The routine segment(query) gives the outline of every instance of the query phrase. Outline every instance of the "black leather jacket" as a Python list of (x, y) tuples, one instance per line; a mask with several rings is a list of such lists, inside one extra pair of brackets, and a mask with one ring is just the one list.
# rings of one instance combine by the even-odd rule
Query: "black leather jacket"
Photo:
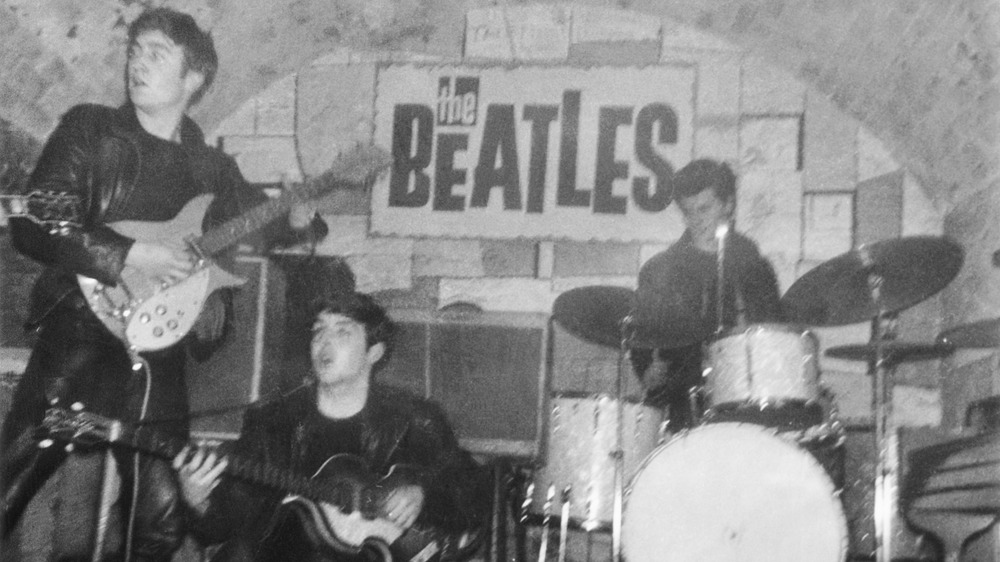
[[(116, 232), (106, 224), (121, 219), (122, 206), (133, 194), (141, 167), (139, 137), (144, 133), (132, 107), (127, 104), (119, 108), (83, 104), (69, 110), (47, 142), (28, 184), (29, 190), (47, 203), (31, 204), (32, 214), (46, 222), (40, 223), (21, 218), (10, 219), (12, 240), (18, 251), (48, 266), (36, 284), (28, 317), (29, 326), (37, 325), (61, 301), (76, 290), (74, 274), (81, 274), (109, 285), (115, 285), (134, 240)], [(220, 150), (207, 146), (200, 128), (190, 118), (184, 117), (180, 130), (181, 145), (201, 193), (216, 193), (202, 227), (211, 226), (251, 208), (265, 200), (261, 191), (248, 188), (234, 160)], [(297, 235), (279, 222), (267, 228), (265, 237), (274, 244), (295, 242)], [(319, 219), (313, 226), (314, 235), (321, 237), (326, 233), (325, 224)]]
[[(2, 428), (5, 496), (14, 520), (38, 488), (55, 469), (55, 461), (40, 459), (38, 447), (14, 449), (8, 446), (37, 424), (48, 401), (55, 397), (87, 403), (99, 413), (129, 418), (146, 409), (143, 392), (129, 382), (130, 362), (124, 346), (120, 346), (85, 304), (75, 276), (81, 274), (114, 286), (134, 241), (107, 226), (118, 220), (168, 220), (173, 211), (201, 192), (215, 195), (201, 226), (213, 226), (266, 200), (263, 193), (247, 185), (232, 158), (205, 144), (201, 130), (186, 116), (180, 126), (180, 144), (156, 153), (155, 139), (143, 130), (131, 105), (114, 108), (96, 105), (79, 105), (68, 111), (48, 140), (28, 182), (30, 218), (18, 215), (9, 219), (13, 243), (20, 252), (46, 266), (33, 288), (27, 323), (29, 328), (42, 328), (30, 363), (18, 388), (18, 403), (13, 406)], [(138, 503), (135, 551), (169, 555), (183, 539), (175, 477), (169, 468), (151, 466), (140, 486), (147, 501)], [(163, 427), (186, 434), (187, 397), (183, 373), (185, 347), (179, 345), (145, 354), (150, 366), (147, 416), (172, 420)], [(140, 204), (128, 210), (130, 198), (135, 202), (177, 177), (189, 178), (182, 196), (168, 201), (172, 205)], [(279, 219), (262, 234), (271, 243), (295, 242), (299, 235)], [(223, 339), (201, 343), (194, 336), (185, 338), (186, 348), (198, 356), (208, 355)], [(143, 161), (144, 155), (160, 156), (169, 152), (170, 158), (181, 158), (186, 165), (167, 167), (166, 160)], [(310, 234), (321, 238), (326, 232), (326, 225), (317, 216)], [(126, 216), (143, 214), (152, 207), (151, 216)], [(154, 192), (168, 198), (174, 193)]]
[[(403, 483), (419, 484), (425, 491), (425, 504), (415, 526), (425, 528), (432, 527), (452, 534), (478, 530), (487, 521), (490, 505), (490, 487), (487, 473), (459, 445), (443, 413), (435, 404), (390, 387), (373, 385), (366, 405), (361, 414), (362, 456), (373, 475), (380, 476), (390, 472)], [(214, 560), (271, 560), (260, 548), (263, 544), (276, 542), (268, 534), (280, 517), (279, 503), (289, 492), (252, 485), (237, 479), (226, 478), (213, 493), (208, 513), (192, 522), (191, 529), (201, 541), (210, 544), (232, 539)], [(315, 389), (304, 386), (279, 401), (246, 411), (242, 435), (231, 451), (237, 457), (310, 475), (315, 468), (302, 466), (305, 420), (315, 413)], [(282, 546), (278, 559), (286, 559), (289, 551)]]

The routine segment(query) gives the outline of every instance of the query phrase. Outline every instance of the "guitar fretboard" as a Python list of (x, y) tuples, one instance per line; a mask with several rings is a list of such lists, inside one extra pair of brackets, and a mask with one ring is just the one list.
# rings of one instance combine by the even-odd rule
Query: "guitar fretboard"
[(207, 232), (193, 242), (207, 256), (213, 256), (238, 242), (246, 236), (262, 228), (288, 211), (294, 203), (314, 198), (326, 191), (352, 184), (360, 184), (386, 167), (389, 162), (389, 155), (383, 150), (374, 146), (359, 146), (347, 154), (340, 156), (331, 169), (319, 176), (292, 190), (283, 190), (279, 196), (269, 200)]
[[(296, 494), (314, 501), (333, 503), (333, 499), (326, 497), (314, 481), (290, 470), (251, 461), (232, 455), (226, 455), (227, 464), (226, 473), (256, 484), (262, 485), (289, 493)], [(113, 442), (167, 459), (174, 459), (189, 443), (185, 440), (174, 437), (143, 427), (123, 428), (121, 436)]]

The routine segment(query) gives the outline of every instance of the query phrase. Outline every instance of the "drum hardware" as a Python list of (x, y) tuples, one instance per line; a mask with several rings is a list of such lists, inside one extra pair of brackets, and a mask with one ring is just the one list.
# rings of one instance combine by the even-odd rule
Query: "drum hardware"
[(842, 345), (830, 348), (825, 351), (825, 355), (836, 358), (852, 360), (861, 360), (872, 362), (876, 360), (879, 353), (883, 354), (882, 359), (885, 363), (893, 365), (906, 361), (912, 361), (938, 359), (949, 355), (955, 351), (956, 347), (949, 343), (925, 343), (892, 340), (879, 343), (855, 344)]
[(688, 389), (687, 395), (688, 399), (688, 404), (692, 417), (692, 421), (695, 426), (699, 425), (703, 422), (704, 415), (700, 408), (703, 401), (704, 394), (703, 387), (694, 386)]
[(956, 276), (964, 261), (964, 250), (948, 238), (927, 236), (902, 238), (868, 244), (824, 262), (797, 280), (780, 299), (788, 320), (810, 325), (833, 326), (872, 321), (872, 342), (855, 352), (868, 362), (873, 386), (872, 395), (877, 456), (874, 489), (875, 562), (889, 562), (891, 558), (892, 494), (895, 485), (891, 459), (892, 436), (895, 431), (892, 418), (892, 377), (898, 361), (913, 360), (921, 354), (945, 352), (946, 347), (893, 345), (897, 313), (926, 299), (940, 291)]
[(869, 364), (869, 373), (873, 378), (873, 409), (875, 416), (876, 466), (875, 475), (874, 513), (876, 562), (888, 562), (891, 558), (891, 543), (893, 514), (890, 509), (894, 504), (892, 495), (896, 487), (896, 475), (894, 467), (891, 437), (896, 431), (892, 417), (892, 382), (896, 367), (900, 362), (942, 358), (955, 351), (955, 346), (945, 343), (923, 343), (899, 341), (894, 339), (896, 318), (893, 313), (872, 320), (872, 341), (867, 344), (838, 346), (827, 350), (826, 355), (852, 360), (863, 360)]
[(726, 278), (725, 271), (725, 259), (728, 237), (730, 230), (728, 222), (716, 226), (715, 235), (717, 244), (716, 259), (717, 264), (716, 295), (716, 308), (717, 332), (722, 332), (725, 328), (725, 311), (723, 294), (726, 286), (725, 282)]
[(937, 342), (952, 345), (958, 348), (980, 348), (984, 349), (1000, 347), (1000, 318), (993, 318), (964, 324), (945, 330), (938, 335)]
[(555, 495), (555, 484), (548, 486), (545, 501), (543, 505), (543, 515), (540, 548), (538, 562), (544, 562), (547, 558), (547, 553), (550, 529), (552, 503)]
[(570, 498), (572, 486), (568, 485), (563, 488), (561, 496), (560, 531), (560, 536), (558, 558), (558, 562), (565, 562), (567, 545), (569, 520)]

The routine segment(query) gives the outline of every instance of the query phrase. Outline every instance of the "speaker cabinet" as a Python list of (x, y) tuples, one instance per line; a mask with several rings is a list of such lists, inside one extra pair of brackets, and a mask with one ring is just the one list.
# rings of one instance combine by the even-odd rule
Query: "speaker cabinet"
[[(192, 414), (192, 433), (202, 438), (221, 439), (235, 439), (242, 428), (242, 411), (239, 406), (248, 404), (271, 392), (276, 385), (272, 379), (279, 370), (284, 354), (275, 351), (283, 348), (281, 333), (284, 322), (282, 299), (271, 297), (284, 294), (284, 278), (276, 273), (276, 267), (265, 257), (242, 255), (236, 258), (234, 273), (246, 279), (246, 283), (234, 292), (232, 328), (225, 341), (211, 356), (202, 361), (189, 357), (186, 368), (190, 406)], [(227, 410), (213, 415), (203, 415), (220, 410)]]
[(376, 375), (378, 381), (403, 388), (437, 402), (443, 407), (463, 447), (474, 453), (498, 457), (533, 458), (537, 456), (542, 428), (541, 416), (547, 383), (548, 359), (547, 349), (548, 327), (547, 317), (540, 314), (503, 312), (435, 312), (407, 309), (389, 311), (398, 326), (394, 348), (384, 369)]

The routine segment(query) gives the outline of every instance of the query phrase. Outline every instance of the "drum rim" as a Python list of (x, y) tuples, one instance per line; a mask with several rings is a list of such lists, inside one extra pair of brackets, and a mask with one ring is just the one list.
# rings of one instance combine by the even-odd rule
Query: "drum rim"
[(808, 337), (818, 342), (816, 335), (806, 325), (795, 323), (767, 322), (752, 323), (741, 326), (727, 328), (721, 331), (715, 332), (706, 340), (706, 344), (713, 343), (735, 336), (746, 334), (753, 331), (769, 331), (780, 332), (798, 335), (800, 337)]
[[(609, 392), (595, 392), (575, 390), (554, 390), (549, 392), (550, 401), (556, 399), (564, 398), (573, 399), (592, 399), (595, 401), (605, 398), (615, 401), (619, 400), (615, 395)], [(642, 398), (634, 395), (622, 397), (622, 401), (627, 403), (648, 406)]]
[(628, 508), (632, 492), (640, 478), (652, 462), (671, 446), (684, 439), (691, 434), (710, 429), (716, 431), (726, 428), (750, 429), (759, 435), (767, 435), (782, 443), (782, 447), (803, 453), (806, 463), (814, 467), (823, 478), (821, 482), (828, 488), (829, 496), (840, 516), (839, 521), (840, 540), (841, 544), (839, 561), (843, 562), (847, 560), (850, 549), (850, 528), (841, 492), (818, 460), (811, 454), (800, 446), (781, 438), (778, 431), (770, 427), (744, 422), (717, 422), (684, 429), (674, 434), (665, 442), (659, 445), (647, 455), (623, 490), (623, 501), (621, 514), (622, 544), (623, 553), (626, 547), (625, 532), (629, 512)]

